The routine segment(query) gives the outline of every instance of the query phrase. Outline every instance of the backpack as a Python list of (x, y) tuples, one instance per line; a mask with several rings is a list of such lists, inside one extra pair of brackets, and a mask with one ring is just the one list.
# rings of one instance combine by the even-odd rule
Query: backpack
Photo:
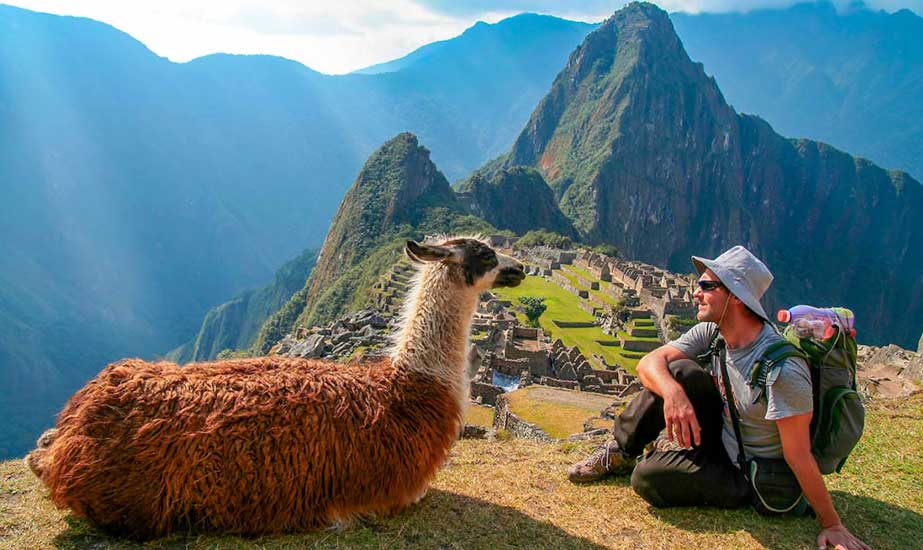
[(769, 346), (754, 367), (749, 385), (764, 390), (770, 376), (778, 376), (776, 370), (786, 358), (801, 357), (808, 364), (811, 375), (814, 412), (810, 428), (812, 451), (822, 474), (839, 473), (863, 433), (865, 413), (863, 404), (856, 388), (857, 346), (855, 338), (836, 326), (836, 334), (827, 339), (799, 338), (790, 324), (782, 334), (783, 340)]

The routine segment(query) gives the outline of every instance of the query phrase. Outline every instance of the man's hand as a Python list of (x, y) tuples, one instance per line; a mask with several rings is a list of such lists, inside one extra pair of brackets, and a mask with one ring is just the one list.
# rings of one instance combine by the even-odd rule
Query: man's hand
[(664, 404), (663, 409), (667, 435), (670, 439), (675, 441), (683, 447), (690, 447), (693, 443), (697, 446), (701, 444), (701, 430), (692, 405), (685, 393), (677, 384), (675, 390), (664, 396)]
[(869, 550), (868, 546), (848, 531), (841, 523), (834, 526), (823, 529), (817, 537), (818, 550)]

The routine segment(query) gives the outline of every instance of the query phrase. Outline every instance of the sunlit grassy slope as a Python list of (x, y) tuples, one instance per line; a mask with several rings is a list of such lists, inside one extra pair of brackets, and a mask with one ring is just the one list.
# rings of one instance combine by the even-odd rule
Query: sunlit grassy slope
[[(518, 303), (517, 298), (525, 296), (537, 296), (545, 298), (545, 303), (548, 307), (539, 320), (541, 327), (553, 338), (560, 338), (566, 346), (578, 346), (585, 355), (594, 363), (595, 368), (603, 368), (592, 359), (592, 354), (600, 354), (611, 364), (620, 364), (633, 371), (634, 365), (631, 361), (619, 356), (618, 352), (620, 348), (600, 345), (597, 340), (612, 341), (614, 337), (603, 332), (599, 327), (579, 328), (560, 328), (551, 321), (594, 321), (593, 316), (579, 308), (578, 303), (579, 298), (544, 277), (527, 277), (518, 287), (497, 289), (494, 291), (501, 297)], [(524, 315), (517, 313), (522, 322), (526, 322)]]

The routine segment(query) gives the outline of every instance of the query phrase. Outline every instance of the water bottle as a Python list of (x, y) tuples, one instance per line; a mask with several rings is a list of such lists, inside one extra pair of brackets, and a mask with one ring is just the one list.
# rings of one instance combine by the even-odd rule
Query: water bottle
[(818, 319), (799, 318), (792, 323), (793, 329), (798, 338), (808, 338), (823, 339), (827, 338), (828, 331), (833, 329), (825, 321)]
[[(796, 332), (807, 334), (809, 333), (815, 338), (829, 338), (837, 334), (838, 328), (853, 337), (857, 334), (854, 327), (855, 319), (853, 312), (849, 309), (840, 307), (828, 308), (817, 308), (806, 305), (798, 305), (789, 309), (782, 309), (777, 312), (777, 319), (781, 322), (796, 324)], [(799, 323), (799, 321), (810, 321), (810, 323)], [(814, 336), (819, 332), (821, 336)], [(821, 332), (820, 325), (824, 327)]]

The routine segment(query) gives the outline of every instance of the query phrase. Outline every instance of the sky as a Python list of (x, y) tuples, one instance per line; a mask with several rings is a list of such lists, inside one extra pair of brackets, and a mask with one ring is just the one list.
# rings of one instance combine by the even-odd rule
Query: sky
[[(86, 17), (110, 24), (139, 40), (155, 53), (177, 62), (183, 62), (212, 53), (269, 54), (296, 60), (315, 70), (329, 74), (341, 74), (400, 57), (425, 44), (455, 37), (479, 20), (492, 23), (521, 12), (543, 13), (580, 21), (599, 22), (627, 3), (623, 0), (195, 0), (0, 0), (4, 3), (40, 12)], [(792, 4), (794, 0), (654, 0), (667, 11), (708, 12), (744, 11), (764, 7), (780, 7)], [(923, 15), (923, 0), (865, 0), (868, 7), (891, 11), (905, 7)], [(852, 0), (833, 0), (839, 9), (847, 9)]]

